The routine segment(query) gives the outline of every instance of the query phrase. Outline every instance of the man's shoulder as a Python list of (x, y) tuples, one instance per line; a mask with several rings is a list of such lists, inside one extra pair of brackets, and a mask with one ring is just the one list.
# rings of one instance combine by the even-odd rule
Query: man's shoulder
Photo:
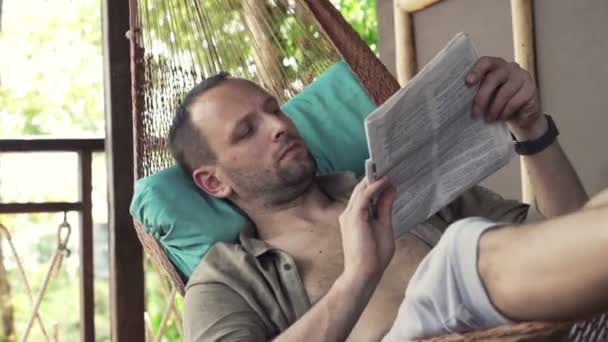
[(239, 243), (218, 242), (211, 247), (201, 262), (194, 271), (186, 287), (186, 292), (184, 304), (184, 322), (185, 332), (188, 340), (216, 341), (235, 338), (244, 334), (257, 341), (268, 340), (269, 336), (277, 335), (277, 331), (267, 312), (271, 312), (276, 303), (270, 301), (273, 297), (265, 285), (263, 271), (258, 266), (256, 257), (250, 253)]

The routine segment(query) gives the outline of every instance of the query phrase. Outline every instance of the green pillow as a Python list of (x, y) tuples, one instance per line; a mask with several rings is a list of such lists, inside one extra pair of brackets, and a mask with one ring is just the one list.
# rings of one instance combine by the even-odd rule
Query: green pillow
[[(136, 182), (130, 210), (133, 217), (144, 225), (147, 232), (156, 238), (183, 278), (187, 280), (210, 247), (217, 241), (235, 241), (241, 228), (248, 222), (247, 217), (227, 202), (204, 194), (178, 166), (174, 166)], [(363, 123), (364, 118), (375, 109), (375, 105), (345, 62), (339, 62), (331, 67), (321, 75), (314, 82), (284, 105), (282, 109), (294, 122), (317, 162), (319, 175), (350, 170), (360, 177), (364, 172), (364, 162), (368, 155)]]

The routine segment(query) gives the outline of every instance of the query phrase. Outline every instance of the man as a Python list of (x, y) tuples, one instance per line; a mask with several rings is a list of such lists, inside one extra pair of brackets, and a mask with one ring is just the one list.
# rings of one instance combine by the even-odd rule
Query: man
[[(201, 83), (188, 94), (179, 109), (170, 133), (169, 142), (172, 153), (201, 189), (213, 196), (229, 200), (243, 210), (255, 225), (244, 231), (236, 244), (217, 243), (208, 253), (190, 278), (185, 299), (184, 321), (187, 340), (208, 341), (295, 341), (304, 339), (314, 341), (378, 341), (387, 333), (393, 324), (409, 280), (419, 264), (448, 225), (462, 217), (481, 216), (497, 221), (520, 222), (526, 217), (528, 206), (504, 199), (477, 186), (401, 239), (393, 241), (390, 218), (394, 192), (385, 179), (369, 184), (364, 180), (358, 183), (349, 173), (316, 178), (314, 161), (289, 118), (282, 113), (277, 100), (253, 83), (220, 74)], [(541, 112), (535, 85), (528, 74), (516, 65), (497, 58), (484, 57), (479, 60), (465, 80), (471, 86), (480, 84), (473, 111), (487, 121), (506, 121), (517, 141), (533, 141), (544, 135), (549, 126), (546, 117)], [(580, 208), (587, 198), (578, 178), (556, 140), (542, 151), (527, 158), (539, 210), (548, 217), (564, 214)], [(377, 220), (367, 217), (370, 199), (379, 195)], [(519, 311), (509, 317), (517, 320)]]

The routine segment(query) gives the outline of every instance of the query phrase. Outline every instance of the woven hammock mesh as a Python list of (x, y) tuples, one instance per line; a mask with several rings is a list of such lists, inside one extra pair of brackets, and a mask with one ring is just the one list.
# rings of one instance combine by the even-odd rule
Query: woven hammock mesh
[(177, 105), (189, 89), (204, 78), (224, 70), (234, 76), (249, 79), (261, 85), (283, 103), (309, 84), (320, 74), (340, 59), (339, 54), (316, 23), (303, 2), (290, 0), (140, 0), (137, 5), (139, 20), (138, 44), (140, 48), (135, 61), (136, 74), (142, 75), (134, 90), (139, 103), (136, 111), (137, 167), (137, 177), (147, 176), (173, 164), (173, 160), (163, 144)]

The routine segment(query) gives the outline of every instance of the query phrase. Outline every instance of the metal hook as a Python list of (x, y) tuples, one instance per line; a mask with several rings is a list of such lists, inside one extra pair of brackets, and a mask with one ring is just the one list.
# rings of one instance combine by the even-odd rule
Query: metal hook
[(69, 250), (67, 249), (67, 245), (69, 238), (71, 234), (71, 226), (67, 221), (67, 212), (64, 212), (64, 222), (61, 223), (58, 228), (58, 234), (57, 232), (58, 242), (58, 249), (62, 250), (63, 251), (67, 251), (67, 252), (69, 256)]

